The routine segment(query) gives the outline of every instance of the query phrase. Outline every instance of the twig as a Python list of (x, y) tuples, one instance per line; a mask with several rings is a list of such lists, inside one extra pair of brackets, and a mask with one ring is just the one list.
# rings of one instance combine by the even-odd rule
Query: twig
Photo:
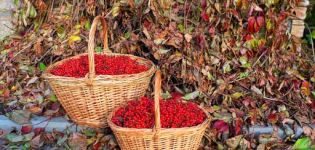
[(53, 12), (54, 2), (56, 0), (52, 0), (51, 7), (49, 14)]
[(286, 96), (291, 92), (294, 87), (294, 85), (292, 85), (290, 89), (282, 96), (282, 98)]
[(311, 40), (310, 44), (311, 42), (311, 47), (313, 55), (313, 60), (315, 63), (315, 53), (313, 40), (312, 37), (313, 39), (311, 31), (307, 23), (305, 23), (305, 26), (310, 34), (311, 34)]
[(253, 69), (255, 66), (262, 57), (263, 56), (266, 54), (267, 50), (263, 52), (255, 62), (252, 67)]
[(36, 64), (42, 60), (52, 49), (52, 47), (48, 49), (44, 55), (42, 55), (40, 59), (36, 60), (34, 64)]
[(25, 50), (31, 47), (35, 42), (33, 41), (30, 43), (25, 47), (14, 55), (10, 60), (11, 61), (13, 61), (11, 60), (20, 54)]
[(291, 107), (296, 109), (300, 109), (299, 108), (298, 106), (294, 106), (285, 102), (285, 101), (275, 98), (271, 98), (264, 96), (263, 95), (263, 99), (264, 99), (272, 101), (279, 102), (283, 103), (283, 104)]
[(112, 12), (112, 8), (105, 16), (105, 18), (109, 18), (108, 17)]

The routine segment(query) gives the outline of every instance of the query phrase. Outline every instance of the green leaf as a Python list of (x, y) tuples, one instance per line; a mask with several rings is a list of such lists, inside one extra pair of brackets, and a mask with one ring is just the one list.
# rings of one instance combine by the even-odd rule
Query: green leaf
[(301, 138), (296, 141), (293, 147), (293, 149), (300, 150), (307, 150), (311, 148), (311, 139), (308, 137), (303, 137), (305, 138)]
[(59, 38), (63, 39), (65, 36), (66, 35), (65, 30), (63, 26), (58, 26), (56, 30), (57, 34)]
[(69, 42), (72, 43), (78, 41), (82, 40), (81, 39), (81, 37), (76, 35), (72, 35), (71, 37), (70, 35)]
[(51, 95), (50, 97), (50, 101), (55, 102), (57, 102), (58, 101), (56, 95)]
[(311, 34), (313, 39), (315, 39), (315, 30), (313, 30)]
[(315, 91), (313, 91), (311, 92), (314, 98), (315, 98)]
[(217, 111), (221, 109), (221, 107), (217, 105), (213, 105), (212, 108), (214, 111)]
[(239, 79), (241, 79), (245, 78), (249, 76), (249, 73), (247, 72), (242, 72), (241, 74), (240, 72)]
[(239, 58), (240, 63), (241, 63), (243, 68), (250, 68), (251, 66), (250, 62), (249, 64), (248, 61), (247, 57), (243, 56)]
[(77, 24), (73, 27), (77, 30), (79, 30), (81, 27), (81, 25), (79, 24)]
[(32, 140), (33, 136), (34, 138), (35, 133), (33, 132), (23, 135), (24, 139), (23, 137), (23, 141), (28, 141)]
[(164, 99), (168, 99), (172, 97), (170, 93), (167, 91), (166, 92), (161, 94), (161, 97)]
[(223, 73), (227, 73), (231, 71), (230, 62), (231, 61), (227, 61), (223, 66)]
[(39, 65), (39, 67), (41, 71), (45, 71), (46, 69), (46, 65), (45, 64), (41, 62)]
[(114, 18), (119, 15), (120, 11), (120, 3), (115, 3), (111, 11), (112, 13), (113, 18)]
[(9, 133), (11, 134), (7, 134), (5, 137), (8, 141), (13, 142), (19, 142), (23, 141), (24, 137), (25, 136), (15, 134), (13, 133)]
[(28, 143), (26, 143), (22, 146), (22, 150), (29, 150), (31, 145), (30, 145), (29, 141)]
[(91, 26), (91, 24), (89, 20), (88, 19), (85, 23), (84, 27), (86, 30), (90, 30)]
[(183, 98), (185, 100), (191, 100), (197, 98), (199, 96), (200, 96), (201, 93), (198, 91), (194, 91), (194, 92), (186, 94)]
[(42, 20), (36, 19), (37, 20), (33, 21), (34, 27), (34, 29), (37, 33), (42, 24)]
[(312, 40), (312, 35), (311, 34), (307, 34), (306, 37), (306, 39), (303, 39), (303, 42), (307, 44), (308, 43), (310, 43), (311, 45), (313, 38)]
[(13, 0), (13, 2), (17, 7), (19, 3), (19, 0)]
[(177, 26), (180, 31), (180, 32), (184, 33), (185, 31), (184, 25), (182, 24), (178, 24), (178, 26)]
[(87, 129), (83, 131), (84, 135), (85, 135), (89, 137), (94, 137), (96, 134), (94, 130), (91, 130)]
[(207, 75), (209, 81), (210, 80), (214, 80), (214, 77), (213, 76), (209, 71)]
[(268, 8), (269, 7), (272, 5), (274, 5), (278, 3), (280, 1), (278, 0), (265, 0), (265, 4)]
[(128, 39), (130, 38), (131, 34), (130, 32), (126, 32), (124, 35), (125, 38)]
[(103, 52), (103, 48), (98, 46), (96, 47), (95, 48), (95, 52), (99, 53)]
[(251, 64), (249, 63), (247, 63), (243, 65), (240, 67), (246, 68), (250, 68), (251, 66)]
[(273, 27), (273, 25), (270, 19), (266, 19), (266, 28), (267, 30), (271, 30)]
[(242, 55), (239, 59), (240, 63), (243, 65), (247, 63), (247, 57), (243, 56)]
[(234, 93), (230, 96), (234, 99), (238, 99), (243, 96), (243, 94), (239, 92), (236, 92)]
[(37, 14), (36, 10), (33, 5), (31, 5), (30, 8), (29, 16), (30, 18), (34, 18), (38, 15)]

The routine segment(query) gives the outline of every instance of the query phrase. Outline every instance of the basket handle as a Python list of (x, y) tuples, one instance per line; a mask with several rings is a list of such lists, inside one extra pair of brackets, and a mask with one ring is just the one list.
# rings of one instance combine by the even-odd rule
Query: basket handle
[(154, 112), (155, 124), (154, 129), (153, 127), (154, 132), (159, 133), (161, 128), (160, 115), (160, 105), (159, 103), (161, 91), (161, 71), (159, 70), (157, 70), (155, 76), (154, 94)]
[(94, 54), (95, 40), (94, 42), (95, 37), (95, 33), (97, 28), (98, 23), (101, 22), (102, 26), (104, 40), (103, 38), (103, 49), (105, 53), (111, 53), (108, 46), (108, 30), (106, 22), (103, 16), (97, 16), (93, 21), (89, 34), (88, 47), (88, 51), (89, 69), (89, 78), (94, 78), (95, 76), (95, 69)]

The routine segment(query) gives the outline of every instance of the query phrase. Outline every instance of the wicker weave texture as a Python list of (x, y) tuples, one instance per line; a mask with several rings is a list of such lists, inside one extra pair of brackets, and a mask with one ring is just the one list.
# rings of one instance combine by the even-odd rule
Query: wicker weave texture
[(115, 112), (114, 110), (109, 116), (108, 121), (109, 125), (113, 131), (116, 138), (121, 149), (126, 150), (198, 150), (201, 140), (210, 121), (209, 115), (204, 109), (200, 107), (207, 115), (207, 119), (203, 123), (196, 126), (191, 127), (177, 128), (161, 128), (159, 112), (159, 97), (161, 85), (160, 73), (158, 70), (156, 74), (155, 91), (155, 127), (152, 129), (146, 129), (126, 128), (115, 125), (111, 120)]
[[(151, 79), (151, 78), (155, 71), (155, 65), (150, 61), (133, 55), (109, 53), (107, 41), (107, 28), (106, 23), (103, 17), (98, 16), (94, 19), (89, 36), (89, 40), (88, 53), (81, 54), (58, 62), (48, 67), (43, 76), (48, 82), (62, 105), (71, 119), (78, 124), (99, 128), (103, 128), (108, 126), (106, 119), (112, 109), (123, 104), (127, 101), (137, 99), (145, 94)], [(94, 37), (97, 25), (100, 20), (103, 26), (104, 42), (104, 50), (106, 51), (106, 55), (111, 56), (127, 56), (135, 60), (141, 64), (148, 66), (149, 70), (137, 74), (119, 75), (95, 75), (94, 56)], [(89, 61), (89, 74), (82, 78), (64, 77), (52, 75), (50, 72), (54, 67), (70, 59), (77, 58), (83, 55), (88, 55)]]

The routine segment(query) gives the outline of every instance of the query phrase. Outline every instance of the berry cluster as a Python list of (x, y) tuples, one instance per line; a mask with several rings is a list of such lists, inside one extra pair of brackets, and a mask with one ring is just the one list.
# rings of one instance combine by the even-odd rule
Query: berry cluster
[[(134, 74), (146, 71), (149, 68), (145, 65), (143, 65), (139, 64), (136, 60), (134, 60), (127, 56), (111, 56), (101, 55), (95, 54), (95, 69), (96, 75), (115, 75), (130, 74)], [(70, 77), (74, 77), (78, 78), (83, 77), (89, 72), (88, 63), (88, 59), (87, 55), (83, 55), (85, 56), (80, 56), (79, 58), (67, 60), (67, 61), (52, 69), (51, 72), (53, 75)]]
[[(160, 100), (160, 112), (161, 114), (160, 119), (162, 128), (176, 128), (196, 126), (197, 125), (203, 123), (206, 118), (206, 115), (195, 103), (191, 102), (186, 103), (182, 102), (181, 95), (173, 93), (172, 98), (165, 100)], [(112, 118), (113, 123), (119, 126), (130, 128), (153, 128), (154, 124), (154, 101), (146, 97), (142, 97), (140, 100), (130, 101), (128, 102), (127, 106), (118, 109)]]

